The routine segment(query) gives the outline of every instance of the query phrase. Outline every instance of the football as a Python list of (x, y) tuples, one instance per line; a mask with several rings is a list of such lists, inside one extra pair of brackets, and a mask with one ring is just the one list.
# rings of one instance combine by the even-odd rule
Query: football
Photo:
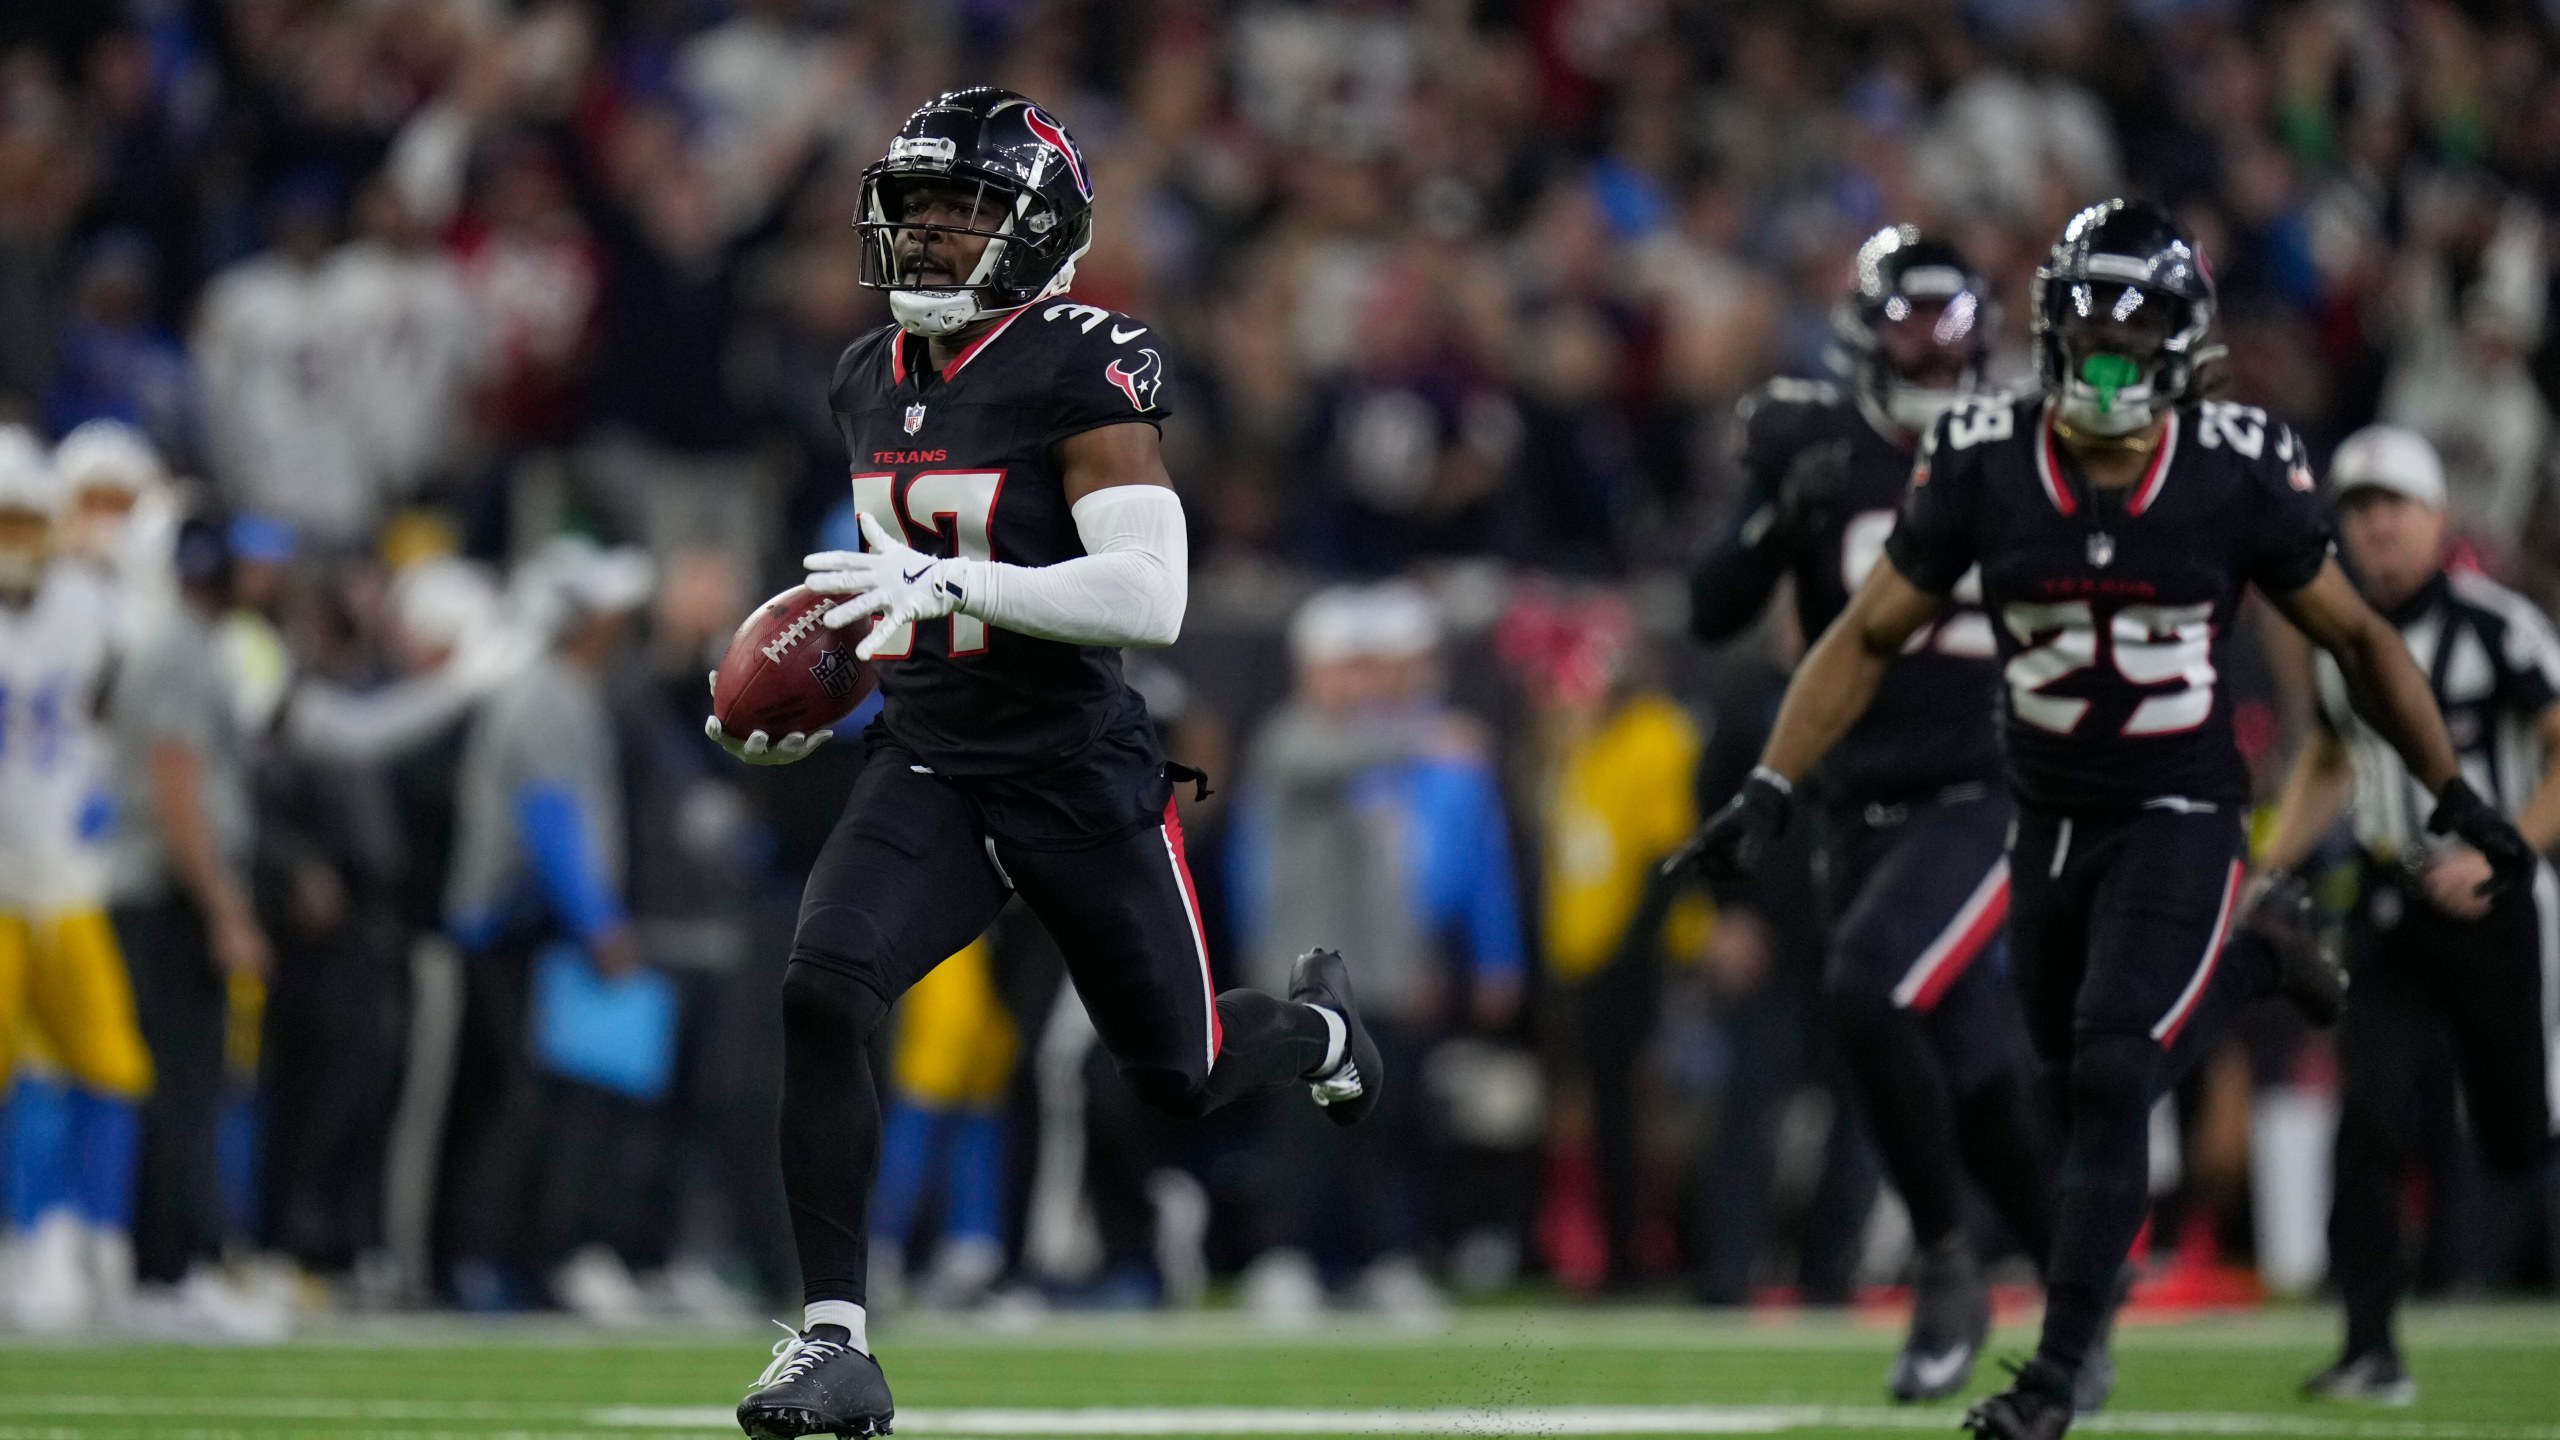
[(738, 627), (714, 675), (713, 711), (726, 734), (742, 738), (761, 728), (776, 741), (789, 733), (828, 729), (853, 711), (877, 686), (872, 665), (856, 658), (855, 648), (866, 627), (828, 628), (821, 617), (837, 601), (797, 585), (759, 605)]

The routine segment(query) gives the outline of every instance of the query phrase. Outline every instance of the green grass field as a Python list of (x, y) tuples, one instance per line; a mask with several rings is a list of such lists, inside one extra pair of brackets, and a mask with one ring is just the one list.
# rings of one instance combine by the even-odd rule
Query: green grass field
[[(1135, 1318), (1057, 1315), (1019, 1334), (922, 1321), (884, 1327), (877, 1338), (899, 1396), (901, 1435), (1002, 1437), (1721, 1434), (1820, 1437), (1949, 1433), (1960, 1407), (1886, 1408), (1879, 1379), (1897, 1334), (1888, 1319), (1709, 1317), (1683, 1311), (1470, 1310), (1440, 1333), (1407, 1336), (1348, 1323), (1282, 1342), (1261, 1337), (1231, 1313)], [(136, 1346), (0, 1344), (0, 1440), (357, 1436), (391, 1440), (507, 1436), (561, 1440), (693, 1440), (734, 1431), (727, 1410), (763, 1361), (759, 1338), (665, 1333), (607, 1340), (552, 1324), (363, 1323), (271, 1351)], [(2560, 1308), (2466, 1308), (2418, 1312), (2408, 1330), (2423, 1399), (2403, 1412), (2313, 1405), (2294, 1398), (2294, 1384), (2334, 1343), (2329, 1316), (2307, 1310), (2128, 1327), (2116, 1402), (2086, 1433), (2409, 1440), (2560, 1440)], [(2009, 1327), (1997, 1354), (2022, 1349), (2029, 1332)], [(1999, 1378), (1985, 1365), (1977, 1392)]]

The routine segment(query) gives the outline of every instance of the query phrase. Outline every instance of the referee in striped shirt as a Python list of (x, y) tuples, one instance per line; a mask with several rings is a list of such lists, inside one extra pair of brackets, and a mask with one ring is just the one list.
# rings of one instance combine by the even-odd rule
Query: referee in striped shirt
[[(2430, 802), (2387, 743), (2353, 716), (2337, 666), (2318, 657), (2318, 724), (2288, 778), (2264, 859), (2270, 873), (2301, 865), (2351, 804), (2359, 881), (2346, 939), (2350, 992), (2339, 1040), (2344, 1084), (2329, 1242), (2348, 1322), (2342, 1359), (2306, 1382), (2312, 1396), (2406, 1404), (2416, 1396), (2392, 1331), (2400, 1270), (2399, 1193), (2411, 1138), (2422, 1129), (2420, 1073), (2449, 1038), (2475, 1143), (2498, 1174), (2532, 1176), (2549, 1154), (2554, 1007), (2560, 1004), (2560, 893), (2545, 862), (2532, 885), (2485, 899), (2477, 892), (2492, 870), (2480, 853), (2426, 830)], [(2480, 575), (2445, 565), (2445, 487), (2438, 459), (2426, 440), (2407, 430), (2375, 425), (2344, 441), (2331, 464), (2348, 562), (2373, 605), (2395, 624), (2430, 681), (2467, 780), (2546, 855), (2560, 836), (2560, 645), (2548, 620), (2526, 600)]]

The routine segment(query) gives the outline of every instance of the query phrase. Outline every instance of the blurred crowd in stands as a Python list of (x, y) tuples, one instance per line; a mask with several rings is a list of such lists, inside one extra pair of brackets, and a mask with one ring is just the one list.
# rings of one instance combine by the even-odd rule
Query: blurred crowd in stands
[[(887, 312), (856, 280), (854, 179), (911, 107), (946, 87), (991, 81), (1038, 97), (1082, 142), (1100, 199), (1074, 293), (1162, 328), (1177, 376), (1165, 453), (1195, 529), (1192, 614), (1181, 645), (1132, 668), (1178, 756), (1215, 777), (1182, 804), (1221, 982), (1266, 985), (1312, 939), (1352, 954), (1400, 1084), (1379, 1123), (1335, 1144), (1296, 1104), (1166, 1126), (1119, 1087), (1035, 925), (1009, 917), (908, 999), (892, 1069), (873, 1295), (941, 1305), (1186, 1304), (1226, 1280), (1275, 1325), (1348, 1303), (1427, 1319), (1455, 1287), (1841, 1301), (1896, 1273), (1902, 1241), (1812, 1015), (1821, 908), (1801, 857), (1720, 914), (1652, 892), (1645, 875), (1746, 772), (1795, 646), (1782, 617), (1720, 656), (1685, 639), (1685, 568), (1733, 516), (1733, 402), (1772, 375), (1822, 376), (1850, 253), (1881, 224), (1912, 219), (1952, 236), (2000, 286), (2000, 372), (2024, 378), (2027, 280), (2073, 209), (2116, 192), (2165, 200), (2199, 233), (2221, 288), (2229, 389), (2327, 447), (2379, 417), (2434, 441), (2472, 563), (2560, 598), (2552, 435), (2560, 352), (2547, 324), (2560, 184), (2560, 35), (2543, 9), (2495, 0), (1818, 0), (529, 0), (16, 0), (0, 9), (0, 417), (48, 442), (114, 421), (125, 506), (105, 785), (123, 793), (113, 907), (156, 1070), (138, 1141), (133, 1301), (95, 1266), (12, 1312), (46, 1326), (159, 1306), (179, 1324), (274, 1334), (296, 1308), (445, 1305), (733, 1319), (795, 1288), (772, 1148), (779, 978), (802, 876), (851, 782), (845, 754), (750, 771), (701, 738), (705, 672), (749, 606), (854, 532), (825, 384), (838, 351)], [(2319, 1043), (2275, 1027), (2205, 1072), (2163, 1122), (2160, 1263), (2246, 1293), (2216, 1258), (2253, 1249), (2250, 1113), (2327, 1084)], [(2490, 1192), (2449, 1144), (2435, 1175), (2433, 1284), (2552, 1283), (2549, 1201)], [(149, 853), (182, 780), (216, 813), (216, 880)], [(2272, 672), (2239, 683), (2253, 757), (2275, 776), (2301, 710)], [(525, 959), (497, 942), (521, 906), (541, 905), (580, 942)], [(12, 1158), (18, 1267), (32, 1275), (49, 1201)], [(42, 1060), (17, 1086), (10, 1155), (41, 1147)]]

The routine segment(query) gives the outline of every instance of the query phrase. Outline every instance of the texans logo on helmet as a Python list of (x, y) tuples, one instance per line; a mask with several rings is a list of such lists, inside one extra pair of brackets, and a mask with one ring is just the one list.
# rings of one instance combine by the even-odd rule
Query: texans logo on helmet
[(1080, 195), (1089, 201), (1093, 193), (1079, 154), (1059, 123), (1037, 106), (1030, 106), (1025, 111), (1025, 124), (1039, 140), (1060, 153), (1069, 169)]
[(1139, 353), (1143, 358), (1134, 370), (1125, 368), (1122, 360), (1116, 359), (1107, 366), (1104, 378), (1122, 391), (1136, 410), (1146, 411), (1154, 408), (1163, 378), (1163, 363), (1157, 351), (1152, 348), (1142, 348)]

